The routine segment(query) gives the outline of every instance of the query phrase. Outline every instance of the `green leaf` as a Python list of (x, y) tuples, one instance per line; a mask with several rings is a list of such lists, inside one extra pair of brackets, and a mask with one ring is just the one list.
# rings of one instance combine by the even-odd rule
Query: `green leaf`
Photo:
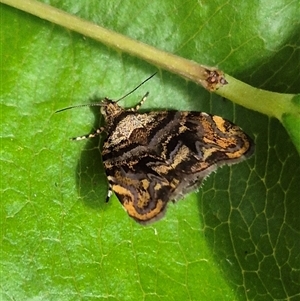
[[(219, 115), (235, 122), (254, 138), (256, 145), (255, 155), (249, 160), (237, 165), (220, 169), (206, 180), (200, 189), (175, 205), (170, 204), (165, 219), (144, 228), (130, 219), (115, 197), (105, 204), (107, 185), (102, 165), (99, 146), (102, 141), (70, 142), (67, 138), (87, 133), (102, 122), (100, 114), (85, 108), (54, 114), (56, 110), (67, 106), (85, 103), (107, 96), (114, 99), (119, 98), (157, 70), (154, 66), (37, 18), (1, 4), (1, 249), (1, 296), (3, 300), (25, 300), (29, 299), (54, 300), (102, 299), (119, 300), (297, 300), (299, 293), (300, 266), (299, 261), (300, 234), (299, 223), (299, 156), (288, 135), (279, 121), (238, 106), (164, 71), (122, 102), (125, 107), (133, 106), (148, 90), (150, 95), (143, 108), (149, 110), (158, 109), (197, 110)], [(157, 1), (88, 1), (75, 1), (52, 1), (51, 4), (68, 12), (156, 47), (207, 65), (215, 65), (241, 80), (259, 88), (282, 93), (299, 93), (299, 3), (285, 0), (279, 3), (224, 1), (207, 2)]]
[[(294, 110), (288, 113), (283, 114), (282, 118), (282, 122), (283, 124), (287, 130), (298, 151), (300, 150), (300, 118), (299, 114), (295, 113), (300, 110), (294, 109)], [(292, 104), (293, 104), (295, 108), (300, 108), (300, 93), (299, 95), (295, 95), (292, 100)]]

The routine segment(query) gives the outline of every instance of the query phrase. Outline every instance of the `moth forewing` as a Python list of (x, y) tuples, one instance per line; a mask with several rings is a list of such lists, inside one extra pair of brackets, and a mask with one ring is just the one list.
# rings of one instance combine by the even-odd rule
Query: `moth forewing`
[(182, 198), (188, 193), (199, 187), (204, 178), (221, 165), (237, 163), (249, 157), (253, 151), (253, 143), (250, 137), (237, 126), (221, 117), (204, 113), (196, 112), (163, 111), (157, 112), (141, 113), (128, 109), (118, 113), (117, 118), (110, 122), (111, 126), (104, 144), (102, 153), (104, 165), (111, 189), (115, 192), (118, 198), (130, 216), (140, 223), (146, 224), (159, 219), (164, 215), (168, 202), (177, 200)]

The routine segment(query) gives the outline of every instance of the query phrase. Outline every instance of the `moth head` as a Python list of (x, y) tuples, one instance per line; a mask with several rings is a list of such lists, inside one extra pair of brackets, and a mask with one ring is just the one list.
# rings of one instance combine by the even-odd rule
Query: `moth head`
[(111, 100), (107, 98), (104, 98), (101, 102), (101, 113), (105, 118), (109, 118), (109, 117), (118, 115), (118, 114), (124, 110), (123, 108), (118, 105), (116, 101)]

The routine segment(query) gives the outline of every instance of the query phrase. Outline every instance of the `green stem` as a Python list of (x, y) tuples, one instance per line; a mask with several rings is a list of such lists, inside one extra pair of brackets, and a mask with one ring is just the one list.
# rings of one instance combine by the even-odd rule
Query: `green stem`
[(291, 101), (295, 95), (289, 94), (277, 93), (255, 88), (226, 74), (225, 77), (229, 84), (219, 89), (216, 93), (240, 105), (245, 107), (262, 113), (271, 117), (275, 117), (282, 122), (282, 115), (286, 113), (296, 114), (300, 116), (300, 111), (299, 107)]
[[(180, 75), (186, 79), (193, 81), (204, 86), (207, 78), (207, 67), (194, 62), (163, 51), (125, 36), (69, 14), (63, 11), (35, 0), (0, 0), (1, 2), (39, 17), (79, 33), (96, 40), (106, 45), (140, 58), (161, 68)], [(284, 114), (289, 113), (299, 116), (300, 114), (299, 106), (295, 106), (291, 99), (295, 96), (290, 94), (281, 94), (258, 89), (239, 81), (231, 76), (226, 75), (226, 79), (229, 84), (222, 87), (216, 93), (236, 103), (253, 110), (258, 111), (269, 116), (275, 117), (281, 121)]]
[(121, 51), (140, 58), (150, 63), (176, 74), (179, 74), (185, 78), (200, 84), (204, 85), (203, 82), (207, 77), (207, 71), (206, 67), (192, 61), (179, 57), (167, 52), (161, 51), (153, 47), (125, 36), (92, 23), (53, 7), (35, 0), (0, 0), (1, 2), (31, 14), (38, 17), (74, 31), (98, 41), (106, 45)]

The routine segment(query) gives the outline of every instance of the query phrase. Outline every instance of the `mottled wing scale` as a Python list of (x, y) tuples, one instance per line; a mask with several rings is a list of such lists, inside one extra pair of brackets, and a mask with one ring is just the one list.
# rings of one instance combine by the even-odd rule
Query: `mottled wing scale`
[[(147, 223), (155, 221), (163, 216), (168, 202), (177, 200), (200, 185), (203, 179), (220, 165), (240, 162), (252, 154), (253, 150), (253, 144), (251, 140), (239, 127), (220, 117), (204, 113), (194, 112), (164, 111), (160, 112), (140, 113), (129, 110), (120, 110), (116, 103), (112, 102), (108, 105), (115, 105), (117, 114), (110, 113), (113, 118), (106, 118), (108, 135), (103, 147), (103, 162), (110, 186), (130, 216), (140, 223)], [(104, 115), (107, 116), (107, 111), (103, 110)]]

